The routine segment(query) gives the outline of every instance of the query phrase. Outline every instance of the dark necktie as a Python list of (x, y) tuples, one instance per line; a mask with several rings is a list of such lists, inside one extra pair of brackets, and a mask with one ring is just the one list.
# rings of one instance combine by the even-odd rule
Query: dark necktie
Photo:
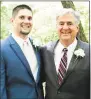
[(67, 50), (68, 52), (67, 48), (64, 48), (63, 51), (64, 53), (61, 59), (60, 64), (58, 70), (58, 82), (60, 86), (66, 73), (67, 61)]

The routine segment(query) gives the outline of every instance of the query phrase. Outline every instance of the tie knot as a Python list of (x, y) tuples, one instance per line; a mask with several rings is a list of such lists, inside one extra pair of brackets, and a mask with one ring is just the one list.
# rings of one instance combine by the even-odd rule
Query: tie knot
[(23, 43), (24, 45), (28, 45), (28, 41), (25, 40)]
[(69, 50), (66, 48), (64, 48), (63, 51), (65, 53)]

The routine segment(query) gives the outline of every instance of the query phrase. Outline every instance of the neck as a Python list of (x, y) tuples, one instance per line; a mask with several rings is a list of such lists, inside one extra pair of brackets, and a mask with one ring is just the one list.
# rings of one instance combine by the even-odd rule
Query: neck
[(21, 39), (26, 40), (28, 37), (28, 35), (21, 35), (20, 38), (23, 38)]
[(61, 44), (65, 47), (67, 47), (73, 43), (74, 41), (75, 40), (71, 41), (65, 40), (64, 41), (60, 40)]
[(14, 33), (15, 36), (21, 38), (21, 39), (26, 40), (28, 37), (28, 35), (20, 34)]

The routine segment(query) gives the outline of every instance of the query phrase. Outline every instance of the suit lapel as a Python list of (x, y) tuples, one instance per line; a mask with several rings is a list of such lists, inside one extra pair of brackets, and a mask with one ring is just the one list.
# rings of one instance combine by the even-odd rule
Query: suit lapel
[(49, 58), (51, 62), (50, 69), (51, 67), (51, 71), (50, 75), (54, 84), (57, 85), (58, 78), (57, 80), (58, 77), (57, 76), (56, 67), (54, 61), (54, 53), (50, 53), (52, 54), (49, 54)]
[(37, 64), (38, 68), (37, 77), (36, 82), (38, 82), (40, 77), (40, 63), (41, 59), (40, 61), (40, 56), (38, 51), (35, 51), (36, 56), (37, 60)]
[(77, 64), (79, 60), (78, 59), (75, 55), (73, 55), (71, 61), (69, 65), (69, 67), (67, 71), (67, 75), (66, 73), (65, 80), (68, 76), (73, 70)]
[(48, 54), (50, 58), (51, 63), (50, 68), (52, 69), (51, 72), (53, 73), (50, 74), (53, 82), (56, 86), (58, 88), (59, 87), (58, 84), (58, 78), (57, 74), (56, 69), (54, 58), (54, 50), (58, 42), (58, 41), (54, 42), (53, 42), (50, 48), (50, 53), (48, 53)]
[(29, 65), (22, 51), (19, 46), (15, 41), (12, 36), (9, 37), (10, 45), (11, 47), (14, 52), (18, 58), (19, 58), (23, 65), (31, 76), (33, 79), (33, 76)]

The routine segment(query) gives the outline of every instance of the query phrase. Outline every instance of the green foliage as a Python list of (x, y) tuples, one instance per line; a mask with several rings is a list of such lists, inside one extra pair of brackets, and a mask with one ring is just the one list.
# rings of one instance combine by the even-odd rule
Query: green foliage
[[(56, 29), (56, 17), (57, 9), (58, 9), (62, 8), (61, 3), (62, 2), (59, 2), (56, 4), (47, 2), (45, 6), (35, 5), (35, 3), (33, 4), (32, 5), (30, 1), (30, 6), (33, 8), (34, 14), (33, 22), (34, 24), (33, 28), (30, 34), (34, 39), (35, 40), (39, 41), (41, 44), (42, 45), (43, 45), (48, 42), (51, 41), (58, 39), (58, 37)], [(6, 38), (9, 34), (11, 29), (10, 20), (12, 9), (16, 4), (11, 4), (7, 7), (4, 5), (1, 6), (1, 39), (2, 39)], [(87, 7), (83, 5), (79, 5), (74, 3), (76, 8), (76, 10), (78, 10), (80, 12), (81, 16), (81, 22), (83, 26), (85, 34), (88, 40), (89, 36), (89, 7)]]
[(3, 39), (9, 35), (8, 26), (10, 24), (8, 20), (9, 20), (9, 15), (8, 10), (5, 6), (1, 6), (1, 38), (0, 39)]
[(82, 25), (82, 26), (84, 30), (85, 35), (89, 42), (89, 9), (90, 11), (89, 6), (85, 7), (83, 6), (85, 5), (79, 6), (76, 5), (76, 9), (80, 12), (80, 17)]

